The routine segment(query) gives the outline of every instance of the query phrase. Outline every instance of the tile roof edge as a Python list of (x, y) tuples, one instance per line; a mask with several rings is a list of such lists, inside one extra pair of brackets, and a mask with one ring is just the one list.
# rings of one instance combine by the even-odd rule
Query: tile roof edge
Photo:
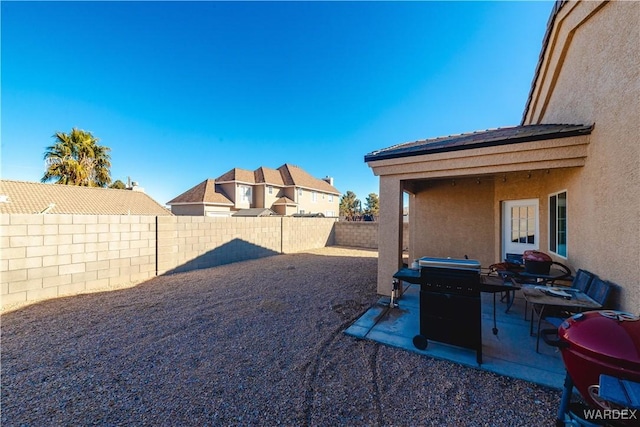
[[(434, 154), (438, 153), (459, 151), (477, 148), (481, 148), (551, 139), (571, 137), (590, 134), (596, 124), (586, 125), (565, 125), (568, 126), (576, 126), (576, 128), (569, 131), (556, 131), (543, 134), (506, 138), (466, 145), (446, 146), (441, 148), (431, 149), (425, 148), (424, 145), (444, 139), (458, 137), (467, 137), (476, 134), (499, 130), (520, 128), (528, 126), (536, 126), (555, 125), (553, 124), (543, 124), (539, 125), (526, 125), (505, 127), (472, 132), (433, 138), (420, 141), (407, 142), (399, 144), (383, 149), (374, 151), (364, 156), (364, 162), (392, 159), (427, 154)], [(416, 143), (417, 142), (425, 142), (422, 146), (414, 146), (401, 149), (392, 147), (400, 147), (406, 144)]]

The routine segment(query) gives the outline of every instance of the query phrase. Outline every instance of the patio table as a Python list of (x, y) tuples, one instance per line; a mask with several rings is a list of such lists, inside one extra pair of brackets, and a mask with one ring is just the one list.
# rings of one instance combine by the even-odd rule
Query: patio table
[[(566, 308), (569, 311), (576, 311), (576, 309), (581, 309), (594, 310), (602, 308), (602, 305), (598, 303), (583, 292), (575, 289), (563, 287), (557, 288), (534, 285), (523, 285), (521, 289), (526, 302), (540, 306), (540, 311), (538, 316), (537, 331), (539, 336), (541, 322), (544, 315), (545, 308), (549, 306), (560, 307)], [(550, 291), (558, 289), (567, 293), (571, 296), (567, 298), (553, 295)], [(532, 309), (530, 327), (530, 335), (533, 335), (533, 306)], [(536, 351), (538, 351), (539, 345), (539, 340), (536, 341)]]
[[(524, 271), (515, 272), (505, 271), (499, 271), (498, 273), (511, 280), (512, 283), (518, 287), (526, 285), (536, 285), (553, 286), (557, 280), (558, 281), (570, 280), (571, 278), (570, 274), (565, 271), (552, 267), (548, 273), (532, 273)], [(525, 321), (527, 320), (528, 302), (525, 297), (525, 306), (524, 315)]]

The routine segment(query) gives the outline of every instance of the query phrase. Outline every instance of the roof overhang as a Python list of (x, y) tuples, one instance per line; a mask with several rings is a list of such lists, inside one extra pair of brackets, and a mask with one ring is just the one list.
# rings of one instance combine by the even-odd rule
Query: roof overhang
[(470, 148), (424, 154), (415, 153), (410, 156), (402, 156), (367, 161), (376, 176), (396, 175), (401, 179), (424, 179), (483, 175), (509, 172), (576, 167), (584, 166), (586, 160), (589, 137), (588, 133), (574, 136), (564, 136), (560, 138), (531, 140), (514, 143), (481, 145)]
[(375, 151), (365, 155), (365, 162), (414, 156), (426, 154), (446, 153), (476, 148), (491, 147), (503, 145), (517, 144), (525, 142), (554, 139), (590, 134), (594, 125), (542, 124), (536, 125), (525, 125), (493, 129), (416, 141), (396, 145)]

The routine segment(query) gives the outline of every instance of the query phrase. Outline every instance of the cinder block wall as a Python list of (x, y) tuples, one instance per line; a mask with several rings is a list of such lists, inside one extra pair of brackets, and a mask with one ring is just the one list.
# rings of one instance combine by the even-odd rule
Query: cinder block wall
[(217, 217), (167, 216), (158, 218), (158, 274), (170, 273), (214, 266), (281, 253), (281, 218), (273, 217), (260, 218), (244, 217)]
[(374, 222), (357, 222), (343, 221), (336, 224), (335, 235), (336, 244), (340, 246), (348, 246), (368, 248), (378, 248), (378, 223)]
[(334, 226), (339, 224), (335, 218), (307, 218), (281, 217), (283, 234), (282, 237), (282, 253), (293, 253), (316, 248), (335, 245), (335, 235)]
[(335, 218), (292, 218), (288, 217), (256, 218), (234, 217), (222, 218), (167, 216), (27, 215), (2, 215), (1, 217), (0, 268), (0, 292), (2, 306), (82, 293), (88, 291), (141, 282), (158, 274), (179, 272), (283, 253), (290, 253), (335, 244), (334, 233)]
[[(335, 224), (335, 245), (342, 246), (348, 246), (378, 249), (378, 222), (358, 222), (342, 221)], [(408, 248), (409, 236), (408, 229), (409, 223), (403, 223), (403, 249)]]
[(1, 302), (3, 306), (19, 302), (51, 298), (64, 295), (77, 294), (85, 291), (142, 281), (155, 275), (155, 217), (139, 216), (95, 215), (0, 215), (2, 228), (1, 243), (0, 272)]
[(167, 216), (158, 218), (158, 274), (170, 273), (208, 267), (283, 253), (292, 253), (334, 244), (333, 227), (336, 219), (276, 217), (230, 217), (226, 218), (212, 217)]

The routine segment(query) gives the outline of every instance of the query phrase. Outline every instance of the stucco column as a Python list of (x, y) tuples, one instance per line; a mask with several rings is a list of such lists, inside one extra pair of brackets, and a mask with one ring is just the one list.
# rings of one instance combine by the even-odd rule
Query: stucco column
[(402, 265), (402, 211), (403, 197), (402, 186), (399, 178), (386, 176), (380, 176), (380, 201), (378, 239), (378, 270), (377, 293), (383, 295), (391, 295), (392, 284), (393, 276)]

